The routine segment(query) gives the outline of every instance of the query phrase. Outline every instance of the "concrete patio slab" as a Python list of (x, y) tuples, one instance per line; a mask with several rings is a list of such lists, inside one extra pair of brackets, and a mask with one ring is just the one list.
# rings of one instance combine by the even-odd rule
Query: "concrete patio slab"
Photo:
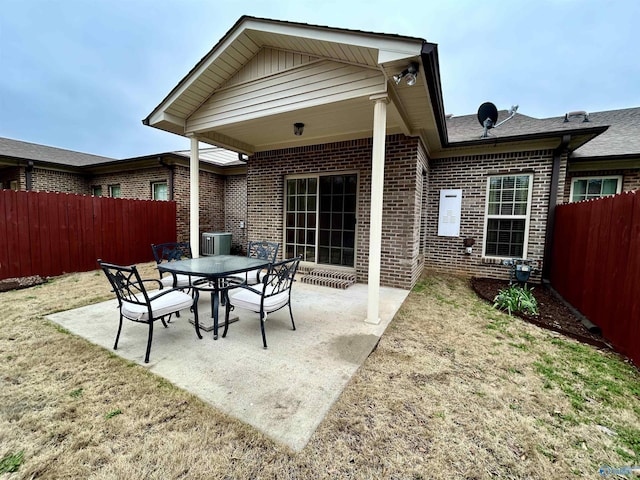
[[(116, 354), (141, 365), (220, 410), (243, 421), (296, 451), (302, 450), (352, 376), (372, 351), (409, 292), (401, 289), (381, 288), (380, 324), (373, 325), (363, 322), (367, 312), (367, 284), (356, 284), (344, 291), (297, 282), (292, 291), (292, 306), (297, 330), (293, 332), (287, 308), (269, 315), (266, 325), (268, 349), (263, 349), (257, 314), (238, 309), (239, 321), (230, 325), (227, 337), (213, 341), (213, 332), (204, 332), (200, 341), (188, 319), (194, 316), (186, 310), (165, 329), (159, 322), (154, 325), (154, 337), (149, 364), (143, 364), (148, 329), (146, 325), (125, 321)], [(71, 332), (111, 351), (117, 328), (118, 317), (117, 302), (114, 300), (54, 314), (47, 317)], [(201, 295), (199, 305), (200, 316), (210, 315), (210, 296)]]

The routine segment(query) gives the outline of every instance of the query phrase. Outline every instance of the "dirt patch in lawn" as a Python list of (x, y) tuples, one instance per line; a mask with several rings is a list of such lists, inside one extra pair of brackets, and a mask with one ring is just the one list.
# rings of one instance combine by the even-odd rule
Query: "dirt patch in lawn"
[[(603, 348), (611, 348), (602, 336), (589, 330), (572, 311), (569, 307), (562, 302), (550, 289), (543, 285), (533, 286), (533, 293), (538, 303), (539, 315), (534, 316), (523, 313), (515, 313), (521, 318), (538, 326), (569, 336), (582, 342)], [(493, 304), (495, 298), (499, 291), (509, 287), (509, 281), (486, 278), (472, 278), (471, 283), (472, 288), (480, 297)]]

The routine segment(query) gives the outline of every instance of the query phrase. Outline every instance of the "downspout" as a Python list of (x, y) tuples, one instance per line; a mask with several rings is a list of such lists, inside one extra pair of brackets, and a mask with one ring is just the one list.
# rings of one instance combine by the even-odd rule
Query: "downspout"
[(32, 180), (34, 164), (33, 161), (28, 161), (27, 165), (25, 169), (25, 178), (26, 188), (27, 192), (32, 190), (33, 178)]
[(168, 200), (174, 200), (174, 175), (175, 165), (171, 164), (167, 164), (162, 157), (158, 157), (159, 163), (163, 166), (167, 168), (169, 172), (167, 189), (168, 187)]
[(601, 334), (600, 328), (593, 323), (564, 299), (552, 286), (550, 281), (551, 259), (554, 238), (555, 216), (555, 209), (557, 205), (557, 189), (559, 181), (559, 172), (562, 155), (566, 153), (571, 136), (567, 134), (562, 137), (560, 145), (554, 150), (551, 183), (551, 192), (549, 202), (549, 210), (546, 229), (542, 276), (542, 281), (559, 300), (572, 311), (572, 312), (591, 333)]
[(551, 257), (554, 237), (555, 215), (555, 209), (557, 205), (557, 200), (560, 170), (562, 155), (566, 153), (572, 135), (566, 133), (562, 138), (560, 145), (554, 150), (550, 190), (550, 195), (548, 209), (548, 213), (546, 225), (545, 244), (543, 259), (542, 280), (546, 283), (550, 282)]

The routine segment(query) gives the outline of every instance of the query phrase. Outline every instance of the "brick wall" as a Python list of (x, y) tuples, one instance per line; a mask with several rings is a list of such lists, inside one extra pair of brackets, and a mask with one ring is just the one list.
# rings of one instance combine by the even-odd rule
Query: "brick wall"
[(35, 191), (45, 191), (60, 192), (78, 194), (86, 194), (90, 193), (86, 179), (79, 174), (34, 168), (32, 172), (32, 182), (31, 189)]
[[(170, 182), (170, 168), (162, 166), (155, 167), (91, 176), (34, 168), (32, 175), (32, 189), (90, 195), (92, 186), (101, 186), (103, 196), (108, 196), (109, 185), (119, 185), (121, 190), (121, 198), (136, 199), (152, 199), (152, 182)], [(210, 172), (200, 171), (200, 232), (232, 231), (234, 245), (247, 247), (246, 230), (240, 229), (240, 220), (246, 220), (246, 175), (231, 176), (227, 178)], [(174, 167), (173, 181), (174, 189), (174, 199), (177, 203), (177, 237), (179, 241), (189, 241), (189, 200), (189, 168), (178, 165)], [(19, 174), (21, 190), (27, 189), (23, 168), (0, 169), (0, 182), (12, 180)]]
[[(505, 154), (490, 154), (431, 160), (430, 181), (428, 200), (426, 266), (431, 269), (468, 276), (478, 276), (496, 278), (508, 278), (509, 274), (508, 268), (490, 259), (482, 259), (484, 235), (484, 219), (487, 188), (487, 176), (492, 175), (533, 173), (533, 192), (528, 243), (527, 259), (539, 261), (542, 268), (551, 176), (553, 150), (534, 151), (516, 152)], [(460, 237), (443, 237), (437, 235), (439, 202), (439, 193), (441, 189), (462, 189), (462, 206), (460, 232)], [(476, 242), (471, 255), (466, 255), (462, 240), (468, 237), (474, 238)], [(540, 273), (533, 277), (533, 281), (540, 281)], [(558, 190), (562, 191), (565, 186), (561, 183)]]
[[(370, 209), (372, 139), (357, 140), (264, 152), (260, 152), (249, 159), (247, 182), (247, 224), (248, 240), (261, 239), (283, 243), (283, 212), (284, 180), (286, 175), (311, 174), (329, 174), (357, 172), (359, 185), (358, 189), (356, 247), (357, 252), (355, 266), (358, 281), (366, 283), (368, 274), (369, 219)], [(426, 155), (419, 147), (419, 140), (401, 135), (387, 136), (386, 145), (381, 269), (381, 285), (410, 288), (417, 277), (422, 267), (418, 260), (420, 211), (417, 199), (422, 191), (422, 164), (426, 163)]]
[[(200, 239), (203, 232), (220, 232), (225, 231), (225, 213), (224, 209), (225, 191), (225, 184), (224, 177), (213, 173), (201, 171), (199, 177), (200, 188), (199, 201), (199, 223)], [(189, 212), (190, 202), (190, 173), (188, 168), (178, 165), (174, 169), (174, 199), (177, 204), (177, 236), (179, 241), (190, 241), (190, 216)]]
[(577, 172), (570, 172), (568, 173), (563, 195), (564, 203), (568, 203), (572, 200), (570, 194), (571, 188), (572, 178), (579, 177), (596, 177), (620, 175), (623, 177), (622, 187), (621, 191), (625, 191), (640, 190), (640, 169), (628, 169), (626, 170), (606, 170)]
[(624, 177), (623, 178), (623, 182), (622, 191), (627, 191), (640, 190), (640, 168), (635, 170), (625, 170), (623, 173)]
[(247, 180), (246, 173), (242, 175), (234, 175), (225, 177), (224, 200), (224, 216), (225, 222), (224, 231), (232, 233), (232, 250), (246, 255), (246, 248), (248, 243), (247, 232), (247, 228), (241, 228), (241, 222), (247, 223)]
[(165, 167), (160, 166), (156, 167), (91, 176), (87, 181), (87, 193), (90, 193), (90, 188), (94, 186), (101, 186), (103, 196), (109, 196), (109, 185), (120, 185), (121, 193), (120, 197), (130, 199), (144, 199), (148, 200), (152, 198), (151, 182), (168, 182), (169, 174), (169, 170)]

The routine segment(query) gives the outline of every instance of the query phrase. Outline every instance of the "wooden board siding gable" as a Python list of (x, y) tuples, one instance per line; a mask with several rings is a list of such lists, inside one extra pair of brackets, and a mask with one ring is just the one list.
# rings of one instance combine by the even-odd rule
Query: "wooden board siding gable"
[(263, 48), (242, 68), (232, 76), (224, 86), (229, 87), (257, 79), (316, 61), (318, 58), (313, 56), (270, 48)]
[(187, 119), (186, 132), (203, 131), (238, 122), (326, 104), (386, 92), (386, 81), (381, 71), (327, 60), (319, 60), (219, 90), (192, 115)]

